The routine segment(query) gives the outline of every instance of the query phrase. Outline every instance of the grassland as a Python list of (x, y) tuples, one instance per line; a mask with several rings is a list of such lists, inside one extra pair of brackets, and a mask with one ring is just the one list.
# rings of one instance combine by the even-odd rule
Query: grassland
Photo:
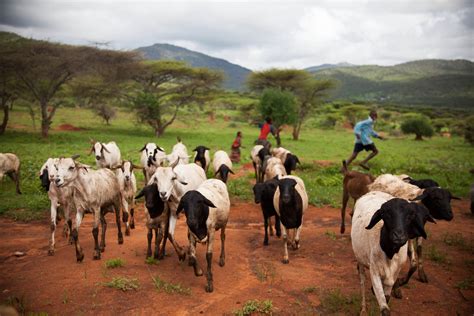
[[(55, 117), (49, 139), (42, 139), (39, 135), (39, 121), (34, 129), (27, 110), (18, 106), (12, 112), (9, 127), (5, 135), (0, 136), (0, 152), (14, 152), (20, 157), (22, 164), (21, 173), (21, 187), (24, 195), (18, 196), (14, 195), (14, 186), (9, 178), (5, 178), (0, 183), (0, 214), (21, 220), (29, 220), (43, 216), (49, 206), (47, 196), (40, 187), (38, 173), (41, 166), (48, 157), (61, 156), (81, 155), (80, 161), (87, 164), (95, 165), (94, 158), (88, 155), (91, 138), (105, 142), (113, 140), (118, 143), (124, 159), (132, 159), (135, 163), (139, 163), (139, 149), (147, 142), (155, 142), (169, 151), (179, 135), (190, 151), (197, 145), (206, 144), (213, 151), (220, 149), (228, 150), (238, 130), (243, 131), (242, 163), (235, 167), (236, 172), (241, 169), (242, 165), (250, 162), (249, 153), (258, 134), (258, 128), (245, 122), (230, 118), (242, 117), (238, 111), (216, 111), (215, 120), (210, 120), (208, 114), (203, 114), (199, 111), (187, 112), (168, 129), (163, 137), (155, 138), (150, 128), (136, 122), (133, 114), (123, 110), (118, 111), (117, 117), (108, 127), (88, 109), (64, 108), (59, 110)], [(474, 147), (466, 143), (459, 137), (448, 138), (436, 137), (420, 142), (413, 141), (412, 136), (391, 138), (384, 142), (378, 141), (377, 146), (381, 153), (371, 161), (372, 174), (389, 173), (406, 173), (415, 178), (433, 178), (456, 195), (466, 197), (473, 179), (468, 170), (474, 166)], [(353, 148), (353, 136), (350, 130), (341, 128), (330, 130), (303, 128), (299, 142), (291, 140), (291, 129), (282, 131), (282, 142), (284, 146), (299, 156), (302, 164), (296, 173), (305, 180), (311, 204), (339, 206), (340, 201), (342, 177), (339, 171), (341, 160), (347, 158)], [(241, 174), (240, 178), (231, 178), (229, 189), (232, 197), (247, 200), (252, 200), (251, 174)], [(79, 131), (64, 131), (59, 128), (62, 124), (69, 124), (82, 129)], [(143, 182), (143, 174), (137, 173), (140, 188)]]

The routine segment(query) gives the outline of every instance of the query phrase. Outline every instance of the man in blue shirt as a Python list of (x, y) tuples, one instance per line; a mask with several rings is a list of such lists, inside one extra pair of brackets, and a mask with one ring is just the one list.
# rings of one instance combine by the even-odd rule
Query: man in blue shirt
[(373, 109), (369, 114), (368, 119), (359, 122), (355, 125), (354, 130), (355, 138), (356, 136), (354, 149), (352, 155), (348, 158), (347, 162), (347, 166), (353, 161), (362, 150), (368, 151), (372, 151), (367, 158), (362, 161), (359, 165), (368, 171), (370, 169), (367, 163), (368, 161), (378, 154), (378, 150), (373, 142), (370, 137), (372, 136), (379, 139), (383, 140), (384, 139), (373, 130), (373, 126), (374, 122), (377, 118), (377, 112)]

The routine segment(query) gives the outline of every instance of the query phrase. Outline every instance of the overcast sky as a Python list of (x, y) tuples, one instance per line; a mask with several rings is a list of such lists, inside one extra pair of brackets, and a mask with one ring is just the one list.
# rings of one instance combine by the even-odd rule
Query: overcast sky
[(349, 62), (355, 64), (368, 64), (391, 65), (412, 60), (430, 58), (474, 60), (474, 0), (390, 0), (264, 1), (133, 1), (91, 0), (87, 1), (15, 0), (0, 0), (0, 30), (14, 32), (23, 36), (73, 44), (89, 44), (95, 42), (110, 42), (110, 48), (127, 50), (156, 43), (170, 43), (218, 57), (254, 70), (272, 67), (301, 68), (327, 63)]

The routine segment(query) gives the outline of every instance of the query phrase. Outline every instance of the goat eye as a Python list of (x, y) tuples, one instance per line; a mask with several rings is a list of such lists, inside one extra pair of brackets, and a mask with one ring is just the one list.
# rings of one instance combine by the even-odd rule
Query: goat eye
[(74, 169), (75, 168), (71, 166), (70, 168), (69, 166), (69, 171), (73, 171)]
[(173, 181), (177, 179), (178, 178), (174, 177), (172, 179)]

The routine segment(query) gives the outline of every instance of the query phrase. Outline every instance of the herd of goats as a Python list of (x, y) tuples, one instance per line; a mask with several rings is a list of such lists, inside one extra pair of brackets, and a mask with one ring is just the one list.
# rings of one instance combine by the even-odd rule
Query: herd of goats
[[(232, 163), (227, 153), (221, 150), (215, 152), (211, 161), (209, 147), (197, 146), (194, 150), (195, 154), (194, 163), (190, 163), (186, 146), (178, 139), (170, 154), (166, 154), (164, 149), (153, 143), (147, 143), (141, 150), (141, 166), (137, 166), (130, 161), (122, 160), (119, 148), (115, 142), (104, 143), (93, 141), (91, 151), (95, 156), (98, 169), (94, 169), (77, 161), (77, 155), (70, 158), (49, 158), (42, 167), (39, 173), (42, 185), (48, 193), (51, 204), (51, 233), (48, 253), (54, 255), (55, 248), (55, 233), (58, 220), (58, 207), (62, 208), (65, 220), (64, 233), (75, 246), (77, 262), (82, 262), (84, 255), (79, 240), (78, 232), (85, 213), (93, 213), (94, 259), (99, 259), (105, 249), (106, 213), (113, 212), (117, 223), (119, 244), (123, 243), (121, 220), (124, 224), (126, 236), (134, 226), (134, 210), (135, 200), (144, 196), (147, 233), (147, 257), (152, 257), (152, 240), (155, 233), (154, 258), (160, 259), (164, 257), (167, 238), (172, 244), (181, 262), (187, 256), (196, 276), (202, 276), (203, 272), (196, 259), (196, 242), (207, 244), (206, 261), (207, 292), (213, 292), (212, 260), (214, 235), (220, 229), (221, 249), (219, 265), (225, 266), (225, 230), (229, 215), (230, 201), (226, 183), (232, 170)], [(457, 198), (431, 179), (415, 180), (406, 175), (383, 174), (375, 178), (369, 174), (349, 170), (343, 161), (343, 205), (341, 211), (341, 233), (345, 232), (345, 210), (350, 196), (355, 202), (352, 217), (351, 239), (359, 273), (362, 297), (362, 313), (366, 311), (365, 286), (365, 268), (369, 269), (372, 287), (383, 316), (390, 314), (388, 303), (390, 296), (401, 297), (400, 286), (406, 284), (417, 268), (421, 282), (427, 282), (422, 259), (422, 239), (428, 238), (423, 225), (428, 221), (443, 220), (450, 221), (453, 217), (450, 201)], [(308, 198), (303, 180), (291, 174), (299, 162), (298, 156), (281, 147), (272, 149), (267, 146), (255, 145), (250, 153), (255, 171), (256, 183), (253, 189), (256, 203), (261, 204), (265, 230), (264, 245), (268, 245), (268, 227), (273, 235), (271, 218), (275, 217), (275, 229), (277, 237), (282, 237), (284, 249), (282, 263), (289, 264), (288, 245), (297, 250), (300, 246), (300, 238), (304, 213), (308, 207)], [(19, 180), (20, 161), (15, 154), (0, 154), (0, 180), (5, 173), (16, 182), (16, 190), (20, 195)], [(174, 234), (178, 217), (182, 211), (186, 217), (189, 245), (186, 250), (178, 244)], [(142, 169), (145, 177), (145, 187), (137, 193), (137, 187), (134, 169)], [(406, 276), (398, 278), (401, 268), (410, 257), (410, 268)], [(206, 173), (212, 163), (215, 179), (207, 179)], [(99, 223), (102, 229), (99, 245)], [(74, 210), (76, 215), (73, 225), (72, 216)]]

